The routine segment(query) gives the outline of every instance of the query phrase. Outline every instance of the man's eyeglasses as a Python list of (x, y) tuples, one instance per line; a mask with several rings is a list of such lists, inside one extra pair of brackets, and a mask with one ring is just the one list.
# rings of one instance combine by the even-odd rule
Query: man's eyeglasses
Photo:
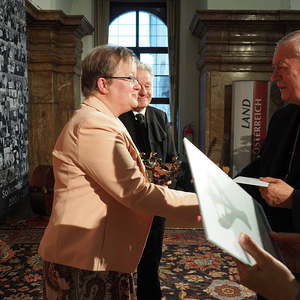
[(104, 76), (106, 77), (101, 76), (102, 78), (111, 79), (116, 79), (125, 80), (129, 82), (131, 83), (129, 84), (135, 85), (139, 84), (138, 80), (136, 80), (138, 79), (132, 76)]

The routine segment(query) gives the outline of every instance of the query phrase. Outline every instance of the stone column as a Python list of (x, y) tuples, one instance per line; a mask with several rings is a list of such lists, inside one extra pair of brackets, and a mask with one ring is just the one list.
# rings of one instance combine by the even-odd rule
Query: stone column
[(28, 1), (26, 2), (27, 25), (28, 66), (29, 96), (29, 162), (30, 174), (39, 165), (44, 164), (48, 165), (51, 164), (51, 153), (59, 133), (64, 125), (70, 117), (75, 109), (79, 107), (81, 97), (80, 86), (81, 63), (82, 43), (81, 38), (93, 32), (93, 27), (83, 15), (67, 15), (59, 10), (38, 10)]

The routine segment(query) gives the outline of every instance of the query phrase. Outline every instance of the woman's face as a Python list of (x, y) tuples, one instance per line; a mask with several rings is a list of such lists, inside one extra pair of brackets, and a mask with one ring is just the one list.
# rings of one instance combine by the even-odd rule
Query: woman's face
[(115, 112), (119, 115), (135, 108), (138, 104), (137, 100), (140, 88), (141, 88), (138, 82), (135, 80), (136, 76), (136, 62), (132, 59), (128, 59), (127, 61), (121, 60), (118, 65), (112, 77), (130, 77), (133, 79), (123, 78), (114, 78), (110, 79), (111, 81), (109, 88), (109, 96), (110, 100)]

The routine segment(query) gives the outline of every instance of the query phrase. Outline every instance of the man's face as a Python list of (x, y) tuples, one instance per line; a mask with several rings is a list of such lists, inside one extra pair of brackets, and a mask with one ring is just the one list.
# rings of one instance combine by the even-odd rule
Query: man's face
[(275, 81), (280, 91), (282, 100), (295, 104), (300, 105), (300, 57), (295, 57), (295, 44), (298, 43), (297, 40), (293, 40), (282, 43), (275, 50), (273, 57), (273, 67), (272, 80)]
[(137, 78), (141, 86), (141, 88), (138, 95), (138, 106), (133, 110), (137, 111), (140, 111), (151, 103), (152, 97), (152, 77), (150, 73), (146, 70), (138, 69), (137, 72)]

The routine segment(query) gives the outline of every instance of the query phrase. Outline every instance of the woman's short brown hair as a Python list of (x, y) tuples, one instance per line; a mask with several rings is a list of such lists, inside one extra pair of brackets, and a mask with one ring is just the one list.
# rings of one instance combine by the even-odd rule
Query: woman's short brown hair
[(115, 71), (117, 66), (122, 59), (126, 61), (131, 58), (137, 61), (137, 59), (133, 51), (125, 47), (109, 45), (103, 45), (95, 48), (85, 58), (82, 63), (81, 87), (83, 95), (86, 97), (90, 96), (92, 92), (96, 91), (96, 82), (97, 78), (102, 77), (107, 77), (112, 76)]

